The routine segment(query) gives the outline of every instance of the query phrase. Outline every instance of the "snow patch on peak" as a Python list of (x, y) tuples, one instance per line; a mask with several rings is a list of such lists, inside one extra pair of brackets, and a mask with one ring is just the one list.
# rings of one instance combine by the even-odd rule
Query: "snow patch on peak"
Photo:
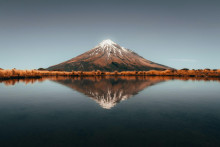
[(99, 54), (103, 54), (103, 53), (107, 55), (107, 59), (105, 60), (110, 60), (112, 56), (116, 57), (120, 57), (118, 56), (122, 57), (130, 52), (129, 51), (129, 50), (123, 47), (122, 47), (116, 43), (109, 39), (105, 40), (104, 40), (98, 44), (95, 48), (93, 48), (92, 52), (90, 52), (89, 56), (91, 56)]
[(103, 40), (99, 45), (103, 48), (107, 46), (117, 45), (116, 44), (116, 43), (109, 39), (105, 40)]
[(122, 47), (122, 50), (126, 52), (128, 51), (126, 48)]

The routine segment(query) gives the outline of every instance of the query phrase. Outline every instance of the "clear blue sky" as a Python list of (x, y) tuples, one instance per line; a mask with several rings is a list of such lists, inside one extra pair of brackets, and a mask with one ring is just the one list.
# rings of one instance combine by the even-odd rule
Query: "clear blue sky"
[(196, 68), (220, 68), (220, 1), (214, 0), (147, 0), (143, 1), (115, 0), (108, 1), (102, 0), (32, 0), (0, 0), (0, 68), (8, 69), (12, 68), (23, 69), (35, 69), (41, 67), (45, 68), (52, 65), (68, 60), (87, 51), (95, 46), (104, 39), (110, 39), (122, 46), (132, 50), (149, 60), (162, 64), (176, 68)]

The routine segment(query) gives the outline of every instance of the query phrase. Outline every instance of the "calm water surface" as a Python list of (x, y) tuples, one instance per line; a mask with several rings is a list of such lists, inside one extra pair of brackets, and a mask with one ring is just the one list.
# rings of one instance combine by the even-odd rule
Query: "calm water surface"
[(59, 146), (144, 146), (220, 146), (220, 84), (219, 80), (215, 81), (203, 80), (196, 81), (190, 80), (174, 80), (163, 78), (121, 77), (116, 78), (101, 78), (54, 78), (37, 80), (33, 79), (16, 81), (14, 80), (4, 81), (0, 83), (0, 147), (9, 146), (50, 146), (54, 147)]

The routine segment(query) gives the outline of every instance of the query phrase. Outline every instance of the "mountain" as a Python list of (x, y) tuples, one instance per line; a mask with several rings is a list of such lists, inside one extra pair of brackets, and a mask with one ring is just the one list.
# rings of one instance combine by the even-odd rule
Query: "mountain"
[(170, 69), (172, 68), (159, 64), (155, 63), (151, 61), (147, 60), (140, 56), (136, 53), (130, 50), (120, 46), (112, 41), (108, 39), (103, 41), (102, 42), (92, 49), (76, 57), (62, 63), (49, 67), (48, 70), (55, 70), (70, 71), (74, 70), (75, 71), (91, 71), (95, 70), (108, 71), (132, 71), (136, 70), (137, 71), (158, 70)]
[(99, 79), (95, 77), (88, 77), (77, 79), (56, 79), (51, 81), (53, 81), (68, 87), (79, 92), (84, 94), (92, 99), (99, 104), (102, 108), (106, 109), (110, 109), (120, 102), (128, 99), (137, 94), (141, 91), (148, 87), (155, 85), (161, 82), (165, 81), (161, 79), (144, 79), (136, 77), (125, 78), (121, 77), (115, 78), (116, 77), (111, 77)]

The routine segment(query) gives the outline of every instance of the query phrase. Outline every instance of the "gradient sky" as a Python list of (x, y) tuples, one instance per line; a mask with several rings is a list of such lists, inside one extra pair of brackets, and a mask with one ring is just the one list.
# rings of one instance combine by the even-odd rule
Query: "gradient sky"
[(68, 60), (89, 50), (105, 39), (110, 39), (122, 46), (132, 50), (149, 60), (175, 68), (188, 68), (192, 69), (207, 68), (215, 69), (220, 67), (220, 1), (214, 0), (146, 0), (142, 1), (136, 0), (132, 1), (126, 0), (111, 0), (107, 1), (103, 0), (0, 0), (0, 68), (9, 69), (13, 68), (22, 69), (36, 69), (40, 67), (44, 68)]

